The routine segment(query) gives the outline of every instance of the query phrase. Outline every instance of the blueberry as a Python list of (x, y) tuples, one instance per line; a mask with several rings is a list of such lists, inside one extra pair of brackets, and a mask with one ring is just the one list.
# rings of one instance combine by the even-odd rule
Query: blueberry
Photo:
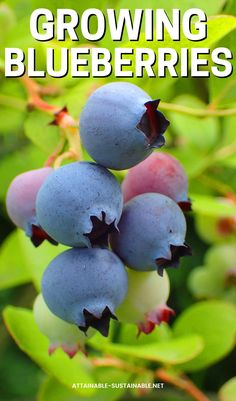
[(94, 248), (84, 248), (82, 249), (74, 248), (64, 252), (58, 256), (50, 263), (43, 276), (42, 283), (42, 291), (44, 299), (50, 310), (56, 315), (67, 322), (76, 324), (81, 330), (86, 332), (90, 326), (101, 332), (104, 336), (108, 336), (109, 322), (111, 318), (116, 319), (115, 312), (116, 309), (124, 299), (127, 292), (127, 273), (122, 263), (118, 257), (110, 251), (106, 249)]
[(118, 170), (130, 168), (149, 156), (154, 148), (163, 146), (165, 142), (163, 135), (169, 124), (162, 113), (156, 110), (160, 100), (151, 100), (150, 96), (137, 86), (130, 83), (117, 82), (107, 84), (96, 90), (89, 98), (81, 114), (80, 121), (80, 131), (83, 144), (90, 155), (96, 162), (106, 167)]
[(188, 198), (188, 180), (185, 171), (177, 159), (170, 155), (160, 152), (155, 152), (142, 162), (130, 169), (122, 184), (122, 188), (125, 202), (140, 194), (153, 192), (165, 195), (177, 202), (182, 209), (186, 211), (191, 209), (191, 204)]
[(111, 234), (111, 244), (112, 248), (128, 267), (132, 268), (139, 271), (148, 271), (158, 269), (159, 274), (163, 274), (164, 267), (177, 267), (180, 257), (185, 255), (190, 254), (190, 248), (185, 244), (186, 222), (183, 213), (177, 204), (171, 199), (163, 195), (154, 193), (146, 193), (138, 196), (134, 198), (125, 205), (119, 225), (119, 233)]
[(25, 231), (26, 235), (30, 237), (34, 245), (38, 246), (46, 239), (55, 244), (55, 243), (39, 225), (36, 216), (35, 207), (37, 193), (48, 176), (52, 174), (53, 169), (49, 167), (43, 168), (25, 172), (15, 177), (11, 183), (8, 190), (6, 200), (7, 211), (9, 216), (15, 225)]
[(128, 292), (124, 300), (117, 310), (116, 314), (120, 322), (137, 324), (139, 331), (148, 334), (153, 331), (154, 327), (162, 322), (168, 320), (169, 315), (174, 312), (166, 306), (166, 304), (169, 294), (170, 287), (167, 273), (164, 271), (163, 277), (159, 276), (154, 271), (150, 272), (138, 272), (128, 268)]
[(86, 340), (96, 333), (93, 329), (89, 329), (86, 335), (82, 332), (74, 325), (66, 322), (55, 315), (50, 311), (45, 302), (43, 298), (42, 294), (39, 294), (35, 300), (33, 308), (33, 312), (35, 321), (40, 331), (49, 339), (50, 343), (48, 350), (50, 356), (57, 348), (62, 348), (64, 352), (68, 354), (68, 356), (72, 358), (76, 354), (78, 350), (85, 352), (85, 344)]
[(49, 234), (54, 240), (66, 245), (74, 247), (89, 247), (92, 245), (105, 243), (108, 232), (116, 229), (122, 211), (123, 199), (120, 186), (113, 175), (103, 167), (94, 163), (84, 162), (77, 162), (68, 164), (57, 169), (50, 175), (41, 188), (38, 194), (36, 203), (37, 217), (41, 225)]

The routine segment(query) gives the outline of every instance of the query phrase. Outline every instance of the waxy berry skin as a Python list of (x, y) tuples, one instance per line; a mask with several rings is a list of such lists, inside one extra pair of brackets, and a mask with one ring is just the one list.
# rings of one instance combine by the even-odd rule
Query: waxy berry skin
[(97, 162), (105, 167), (120, 170), (129, 168), (135, 165), (149, 156), (154, 148), (163, 146), (165, 142), (163, 135), (167, 128), (169, 123), (161, 112), (156, 110), (160, 100), (152, 100), (148, 94), (138, 87), (130, 83), (120, 82), (116, 82), (107, 84), (99, 88), (89, 98), (80, 116), (80, 132), (82, 141), (85, 148), (92, 158)]
[(124, 207), (121, 219), (118, 226), (119, 232), (110, 235), (111, 245), (113, 250), (127, 266), (139, 271), (148, 271), (157, 269), (159, 274), (163, 274), (164, 267), (177, 267), (180, 257), (191, 254), (190, 249), (185, 243), (186, 227), (186, 222), (183, 213), (177, 204), (171, 199), (163, 195), (154, 193), (150, 193), (137, 196), (127, 203)]
[(86, 335), (82, 332), (74, 325), (66, 322), (55, 315), (50, 311), (45, 302), (43, 298), (42, 294), (39, 294), (35, 300), (33, 308), (33, 312), (35, 321), (40, 331), (49, 339), (50, 343), (48, 350), (49, 356), (58, 348), (62, 348), (65, 353), (71, 358), (80, 350), (85, 353), (85, 344), (86, 340), (96, 333), (93, 329), (89, 329)]
[(115, 178), (107, 169), (94, 163), (84, 162), (74, 162), (61, 167), (54, 171), (41, 188), (38, 194), (36, 203), (37, 217), (40, 224), (49, 234), (54, 240), (68, 246), (77, 247), (89, 247), (92, 245), (103, 242), (109, 231), (116, 230), (121, 215), (123, 203), (123, 198), (120, 186)]
[(47, 234), (42, 229), (39, 225), (36, 216), (36, 198), (39, 190), (46, 179), (49, 176), (54, 172), (53, 168), (48, 167), (28, 171), (19, 175), (14, 178), (9, 187), (6, 198), (7, 213), (15, 225), (25, 231), (26, 235), (30, 237), (35, 246), (40, 245), (44, 239), (48, 239), (49, 241), (53, 242)]
[(188, 198), (188, 179), (184, 170), (179, 161), (172, 156), (161, 152), (153, 152), (150, 156), (140, 163), (129, 170), (122, 184), (122, 189), (124, 197), (124, 201), (126, 202), (138, 195), (145, 193), (159, 193), (168, 196), (176, 202), (186, 210), (190, 208), (190, 202)]
[(108, 336), (109, 322), (111, 318), (116, 319), (115, 312), (117, 307), (119, 306), (126, 296), (128, 284), (127, 273), (123, 264), (117, 256), (107, 249), (93, 248), (85, 248), (81, 249), (75, 248), (66, 251), (59, 255), (50, 263), (43, 276), (42, 283), (42, 291), (44, 299), (50, 310), (56, 315), (67, 322), (76, 324), (81, 330), (86, 332), (90, 326), (101, 332), (104, 336)]

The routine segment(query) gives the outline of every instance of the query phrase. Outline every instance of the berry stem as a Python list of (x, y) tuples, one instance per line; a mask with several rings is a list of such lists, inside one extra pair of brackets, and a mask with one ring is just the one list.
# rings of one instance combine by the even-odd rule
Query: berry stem
[(215, 178), (203, 173), (203, 174), (199, 176), (198, 181), (199, 181), (209, 187), (216, 191), (220, 194), (227, 197), (230, 194), (234, 192), (232, 187), (229, 186), (229, 185), (222, 183), (224, 182), (219, 181)]
[[(177, 113), (189, 115), (199, 117), (206, 117), (210, 116), (221, 117), (232, 115), (236, 115), (236, 108), (220, 109), (215, 108), (216, 104), (212, 103), (208, 105), (203, 109), (195, 109), (188, 107), (176, 104), (164, 102), (160, 102), (160, 109), (177, 112)], [(58, 89), (51, 86), (41, 87), (34, 82), (34, 91), (37, 87), (37, 98), (34, 94), (32, 103), (32, 100), (28, 102), (29, 107), (32, 106), (40, 109), (50, 114), (53, 114), (51, 109), (48, 108), (49, 105), (40, 98), (40, 96), (50, 95), (54, 95), (58, 93)], [(10, 96), (0, 95), (0, 104), (19, 109), (23, 110), (25, 106), (24, 102)], [(24, 85), (27, 89), (27, 91), (32, 93), (32, 85), (28, 82), (32, 80), (26, 75), (20, 78)], [(59, 111), (60, 111), (60, 107), (52, 106)], [(99, 87), (97, 84), (95, 88)], [(36, 107), (35, 100), (37, 104)]]
[(225, 96), (230, 89), (234, 86), (236, 82), (234, 78), (234, 80), (230, 80), (224, 87), (220, 92), (215, 98), (209, 105), (209, 109), (214, 110), (215, 110), (218, 105), (220, 102)]
[(97, 358), (95, 357), (91, 359), (90, 360), (95, 367), (112, 367), (124, 370), (125, 371), (137, 374), (141, 374), (146, 373), (149, 371), (148, 369), (136, 366), (133, 365), (118, 358), (116, 358), (112, 356), (108, 356), (101, 358)]
[(24, 101), (19, 98), (9, 96), (2, 94), (0, 96), (0, 105), (13, 108), (21, 111), (25, 111), (25, 107), (26, 105)]
[(171, 374), (165, 370), (161, 368), (157, 370), (155, 374), (156, 378), (173, 385), (178, 388), (182, 390), (187, 394), (191, 396), (194, 400), (199, 401), (210, 401), (208, 397), (203, 393), (201, 391), (191, 380), (186, 377), (182, 377), (175, 375)]
[[(177, 375), (171, 374), (163, 368), (160, 368), (155, 371), (154, 375), (157, 380), (160, 380), (172, 385), (184, 391), (188, 395), (192, 397), (196, 401), (210, 401), (208, 397), (188, 378)], [(113, 367), (136, 374), (141, 374), (150, 372), (151, 371), (144, 367), (138, 367), (124, 361), (118, 358), (115, 358), (111, 356), (109, 356), (102, 358), (92, 358), (91, 361), (93, 366), (100, 367)]]
[(62, 151), (65, 145), (66, 140), (64, 136), (62, 136), (57, 146), (52, 153), (45, 162), (44, 167), (49, 167), (53, 165), (58, 157)]
[(54, 167), (55, 169), (60, 167), (60, 166), (64, 160), (78, 160), (77, 158), (77, 154), (71, 149), (69, 149), (69, 150), (63, 153), (57, 157), (54, 163)]
[(236, 108), (228, 109), (221, 109), (215, 110), (217, 109), (212, 109), (211, 105), (207, 106), (206, 108), (200, 109), (196, 109), (176, 104), (161, 102), (160, 105), (160, 109), (176, 112), (183, 114), (199, 117), (218, 116), (220, 117), (232, 115), (236, 115)]
[(54, 115), (61, 111), (61, 107), (48, 104), (48, 103), (41, 99), (39, 85), (26, 75), (23, 75), (20, 79), (27, 91), (28, 95), (28, 105), (29, 109), (33, 109), (35, 108), (45, 112), (51, 115)]
[[(51, 155), (50, 155), (45, 163), (46, 166), (50, 166), (54, 163), (54, 168), (60, 167), (61, 164), (65, 159), (82, 160), (82, 152), (78, 124), (69, 113), (66, 107), (62, 108), (48, 103), (41, 98), (42, 95), (52, 95), (56, 93), (56, 89), (53, 87), (42, 87), (26, 75), (25, 75), (20, 78), (28, 94), (28, 109), (38, 109), (54, 117), (54, 119), (51, 124), (58, 126), (61, 130), (62, 136), (57, 146)], [(69, 147), (68, 150), (61, 154), (67, 139)]]

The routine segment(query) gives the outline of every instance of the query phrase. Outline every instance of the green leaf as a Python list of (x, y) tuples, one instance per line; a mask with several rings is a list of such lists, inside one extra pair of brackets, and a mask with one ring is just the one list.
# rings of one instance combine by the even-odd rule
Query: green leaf
[[(80, 396), (59, 383), (53, 379), (49, 379), (45, 382), (44, 382), (40, 390), (37, 400), (40, 401), (80, 401), (84, 400), (85, 396)], [(110, 384), (115, 383), (127, 383), (131, 376), (130, 372), (124, 372), (120, 370), (110, 367), (108, 368), (94, 368), (93, 373), (95, 377), (95, 383), (106, 383)], [(123, 394), (126, 391), (125, 388), (109, 388), (105, 389), (96, 389), (94, 394), (85, 398), (89, 401), (114, 401), (120, 399)]]
[[(178, 52), (184, 47), (189, 48), (187, 49), (202, 47), (210, 48), (221, 39), (236, 28), (236, 17), (228, 15), (217, 15), (217, 16), (210, 18), (207, 23), (207, 35), (206, 39), (197, 42), (195, 41), (191, 41), (184, 37), (183, 33), (181, 39), (182, 40), (173, 42), (167, 32), (165, 32), (165, 40), (158, 42), (158, 48), (162, 48), (169, 47), (174, 48)], [(155, 40), (151, 42), (146, 42), (144, 34), (140, 34), (140, 40), (135, 42), (128, 42), (122, 45), (122, 47), (136, 47), (134, 48), (143, 47), (147, 47), (147, 46), (155, 51), (157, 50), (157, 44)]]
[(221, 198), (218, 198), (205, 195), (195, 194), (191, 194), (190, 197), (192, 201), (193, 211), (196, 213), (202, 214), (208, 216), (222, 217), (235, 216), (236, 214), (236, 206), (232, 204), (232, 205), (228, 203), (224, 203)]
[(33, 146), (26, 146), (23, 148), (19, 148), (19, 150), (12, 152), (7, 156), (2, 158), (0, 162), (0, 175), (1, 179), (0, 192), (0, 199), (5, 197), (8, 186), (15, 176), (23, 172), (31, 169), (38, 168), (43, 164), (46, 158), (45, 154), (44, 154), (38, 149)]
[(225, 13), (228, 14), (236, 15), (236, 0), (228, 0), (225, 7)]
[[(192, 145), (203, 151), (208, 149), (215, 144), (218, 138), (219, 134), (219, 123), (217, 119), (212, 117), (202, 118), (201, 119), (193, 116), (184, 115), (179, 113), (169, 112), (168, 115), (170, 119), (172, 127), (181, 139), (182, 145), (188, 147)], [(207, 107), (204, 103), (195, 97), (190, 95), (181, 95), (174, 99), (173, 98), (173, 103), (198, 109), (203, 109)]]
[(37, 399), (39, 401), (79, 401), (80, 397), (73, 391), (64, 386), (60, 383), (54, 379), (50, 378), (49, 378), (41, 385)]
[[(164, 9), (168, 15), (170, 20), (172, 20), (172, 12), (176, 7), (176, 0), (169, 0), (167, 3), (166, 0), (158, 0), (158, 4), (156, 0), (145, 0), (145, 9), (151, 9), (156, 10), (157, 8)], [(198, 0), (197, 7), (204, 10), (205, 13), (209, 16), (221, 11), (222, 7), (226, 2), (226, 0), (208, 0), (207, 2), (204, 0)], [(182, 1), (177, 5), (181, 12), (181, 18), (184, 12), (191, 8), (195, 8), (197, 3), (193, 0), (180, 0)], [(132, 15), (134, 15), (134, 11), (139, 8), (143, 9), (144, 5), (142, 0), (129, 0), (129, 4), (128, 7)], [(118, 13), (118, 11), (123, 8), (127, 8), (127, 4), (126, 0), (120, 0), (116, 9)], [(127, 34), (124, 28), (124, 36), (123, 40), (128, 40)], [(144, 28), (141, 29), (144, 31)]]
[[(235, 134), (236, 130), (236, 116), (229, 116), (223, 120), (225, 121), (224, 122), (222, 132), (223, 134), (221, 144), (220, 142), (219, 152), (223, 152), (223, 156), (221, 157), (220, 158), (219, 162), (223, 165), (227, 167), (235, 168), (236, 166), (236, 138)], [(232, 103), (231, 102), (231, 107), (236, 107), (236, 102)], [(236, 92), (235, 88), (233, 92)], [(226, 150), (225, 152), (224, 150), (225, 148)], [(223, 150), (222, 149), (223, 146)]]
[(236, 17), (228, 15), (218, 15), (208, 20), (207, 27), (207, 37), (205, 40), (198, 42), (193, 42), (192, 47), (211, 47), (225, 36), (236, 28)]
[(0, 24), (1, 28), (0, 43), (1, 45), (5, 43), (4, 42), (7, 36), (13, 27), (16, 23), (16, 20), (14, 12), (7, 4), (1, 2), (0, 7)]
[(235, 401), (236, 389), (236, 377), (233, 377), (233, 378), (226, 382), (221, 388), (219, 392), (219, 401)]
[(1, 84), (0, 91), (0, 106), (1, 104), (0, 113), (0, 134), (8, 135), (14, 132), (18, 132), (21, 128), (23, 123), (26, 116), (26, 102), (22, 99), (24, 93), (21, 85), (18, 81), (14, 80), (3, 80)]
[(236, 324), (236, 308), (232, 304), (219, 301), (206, 301), (194, 305), (190, 307), (184, 312), (180, 316), (175, 322), (173, 329), (175, 335), (178, 336), (188, 335), (192, 334), (201, 336), (204, 340), (205, 347), (199, 355), (193, 360), (181, 365), (182, 370), (193, 371), (202, 369), (207, 367), (218, 361), (228, 354), (233, 348), (235, 344)]
[(33, 281), (37, 289), (40, 290), (41, 277), (48, 264), (60, 253), (64, 251), (67, 248), (61, 245), (55, 246), (46, 241), (37, 248), (36, 248), (22, 230), (18, 229), (11, 233), (7, 238), (0, 249), (0, 288), (2, 289), (7, 288), (28, 282)]
[(209, 159), (208, 155), (200, 153), (198, 148), (192, 144), (187, 145), (189, 146), (181, 146), (177, 148), (171, 149), (170, 148), (170, 153), (180, 161), (184, 168), (190, 180), (191, 178), (195, 184), (195, 177), (199, 175), (202, 171), (204, 171), (206, 167), (209, 163)]
[(52, 117), (45, 114), (40, 111), (35, 110), (29, 114), (26, 120), (24, 125), (25, 131), (26, 136), (36, 145), (42, 150), (48, 153), (52, 152), (56, 147), (58, 143), (59, 139), (59, 128), (49, 124), (53, 121)]
[(67, 249), (65, 246), (59, 244), (59, 245), (55, 246), (51, 244), (47, 241), (45, 241), (37, 248), (34, 247), (29, 238), (25, 236), (24, 232), (19, 230), (19, 240), (21, 247), (22, 253), (24, 256), (25, 262), (30, 273), (32, 281), (33, 281), (37, 289), (40, 291), (42, 274), (47, 267), (50, 262), (60, 253)]
[[(20, 349), (30, 356), (46, 373), (52, 376), (67, 387), (71, 388), (73, 383), (81, 382), (82, 383), (94, 383), (93, 378), (89, 372), (87, 364), (86, 357), (77, 354), (71, 361), (66, 354), (61, 350), (57, 350), (50, 358), (48, 354), (48, 340), (40, 332), (35, 324), (32, 312), (30, 310), (8, 306), (3, 313), (4, 320), (8, 330)], [(76, 389), (77, 392), (82, 395), (89, 395), (94, 393), (94, 389)]]
[(74, 118), (78, 119), (79, 116), (88, 98), (93, 91), (98, 87), (99, 87), (99, 82), (101, 86), (104, 82), (100, 82), (97, 78), (96, 80), (91, 78), (87, 80), (83, 80), (83, 78), (79, 80), (78, 79), (78, 84), (72, 88), (68, 89), (67, 93), (61, 98), (60, 99), (60, 103), (67, 107), (69, 111), (69, 112)]
[(156, 327), (154, 331), (148, 335), (143, 335), (137, 336), (138, 330), (137, 326), (133, 324), (124, 324), (120, 325), (119, 342), (119, 343), (129, 345), (135, 345), (140, 346), (140, 345), (152, 343), (157, 342), (163, 342), (169, 340), (172, 336), (171, 329), (168, 325), (164, 323), (157, 327)]
[(4, 289), (16, 286), (30, 281), (31, 279), (30, 273), (27, 268), (25, 260), (24, 253), (22, 249), (18, 231), (15, 231), (9, 235), (3, 243), (0, 249), (0, 289)]
[[(218, 107), (220, 106), (221, 108), (226, 107), (232, 108), (236, 100), (236, 90), (235, 92), (236, 82), (235, 75), (233, 72), (231, 75), (223, 79), (219, 77), (212, 75), (211, 79), (208, 81), (209, 91), (210, 103), (214, 104)], [(232, 51), (234, 49), (234, 45), (236, 40), (236, 32), (233, 31), (217, 45), (220, 47), (225, 47), (227, 43), (227, 48)], [(234, 72), (236, 67), (236, 61), (234, 56), (231, 61), (232, 66)], [(236, 3), (234, 7), (236, 8)]]
[[(206, 39), (198, 41), (191, 41), (185, 37), (182, 31), (180, 33), (180, 41), (173, 41), (169, 34), (165, 31), (164, 41), (157, 41), (155, 40), (146, 42), (145, 34), (141, 33), (139, 41), (131, 42), (128, 40), (124, 43), (119, 47), (126, 48), (145, 48), (147, 47), (152, 50), (157, 54), (156, 61), (151, 67), (158, 77), (158, 48), (170, 48), (175, 49), (178, 54), (180, 54), (182, 48), (186, 48), (190, 50), (193, 48), (213, 48), (216, 43), (236, 28), (236, 19), (234, 16), (219, 15), (209, 18), (207, 24), (207, 35)], [(158, 87), (160, 82), (166, 82), (167, 82), (167, 93), (169, 93), (170, 88), (176, 81), (168, 73), (166, 77), (158, 79)], [(128, 57), (131, 61), (131, 67), (124, 67), (123, 71), (130, 70), (134, 71), (136, 67), (135, 54), (135, 50), (134, 53)], [(125, 79), (134, 83), (140, 84), (140, 78), (129, 78)], [(176, 65), (176, 69), (178, 76), (181, 76), (180, 71), (180, 62)], [(210, 55), (207, 69), (211, 74), (211, 62)], [(148, 79), (146, 71), (144, 71), (144, 75), (142, 82)], [(164, 91), (161, 91), (162, 95), (166, 96), (164, 95)], [(114, 56), (113, 58), (113, 68), (114, 66)], [(114, 73), (112, 77), (114, 78)]]
[(197, 335), (188, 335), (180, 338), (163, 341), (159, 343), (152, 343), (141, 345), (136, 345), (130, 346), (118, 344), (110, 343), (106, 341), (100, 343), (98, 342), (94, 343), (93, 337), (89, 342), (92, 346), (98, 349), (106, 352), (125, 357), (133, 357), (146, 360), (164, 363), (167, 363), (173, 365), (179, 364), (183, 362), (188, 361), (194, 358), (202, 351), (203, 347), (203, 343), (201, 337)]

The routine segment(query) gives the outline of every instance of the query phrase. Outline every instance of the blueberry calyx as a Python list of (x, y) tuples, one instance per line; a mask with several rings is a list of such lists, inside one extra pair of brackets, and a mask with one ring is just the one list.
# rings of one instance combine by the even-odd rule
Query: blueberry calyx
[(91, 245), (94, 246), (103, 246), (107, 247), (108, 245), (108, 235), (113, 232), (118, 231), (117, 226), (116, 228), (115, 219), (112, 223), (108, 224), (106, 221), (106, 215), (104, 211), (102, 211), (102, 219), (100, 219), (96, 216), (91, 216), (90, 219), (92, 223), (92, 230), (88, 233), (84, 234), (90, 241)]
[(159, 258), (155, 260), (157, 267), (157, 271), (160, 276), (163, 276), (163, 272), (164, 268), (170, 267), (177, 268), (179, 264), (181, 256), (191, 256), (192, 252), (191, 247), (184, 243), (184, 245), (178, 246), (174, 245), (170, 245), (171, 257), (171, 259), (161, 258)]
[(138, 330), (137, 337), (139, 337), (141, 333), (148, 334), (149, 334), (153, 331), (155, 327), (155, 323), (152, 322), (148, 320), (145, 320), (147, 321), (138, 324)]
[(165, 139), (163, 135), (170, 123), (169, 122), (160, 111), (156, 110), (160, 102), (160, 98), (156, 100), (152, 100), (145, 103), (146, 111), (141, 118), (140, 122), (138, 123), (137, 128), (143, 132), (147, 138), (150, 147), (158, 147), (156, 148), (162, 147), (165, 143)]
[(39, 246), (46, 240), (52, 244), (54, 245), (58, 245), (58, 242), (57, 242), (48, 235), (41, 227), (34, 224), (32, 224), (31, 227), (31, 235), (30, 237), (31, 241), (35, 247), (37, 247)]
[(83, 313), (85, 322), (85, 326), (78, 326), (80, 330), (86, 333), (86, 332), (90, 326), (98, 330), (102, 335), (106, 337), (108, 336), (109, 330), (110, 319), (118, 320), (116, 316), (111, 312), (108, 306), (106, 306), (103, 311), (100, 317), (98, 317), (93, 314), (86, 309), (84, 307)]
[(59, 348), (61, 348), (68, 356), (71, 359), (76, 355), (79, 350), (83, 353), (85, 354), (86, 353), (85, 349), (78, 344), (69, 345), (67, 344), (50, 344), (49, 348), (48, 349), (48, 355), (50, 356)]
[(192, 203), (190, 199), (186, 200), (188, 201), (182, 201), (178, 202), (179, 207), (180, 207), (183, 212), (188, 212), (192, 211)]
[(66, 114), (67, 116), (68, 112), (68, 109), (66, 106), (64, 107), (60, 110), (58, 112), (54, 113), (55, 119), (49, 123), (49, 125), (56, 126), (60, 126), (60, 125), (62, 121)]
[(146, 313), (144, 322), (142, 322), (138, 324), (138, 336), (142, 333), (146, 334), (150, 334), (154, 329), (156, 325), (160, 325), (163, 322), (168, 323), (170, 319), (171, 316), (175, 316), (175, 312), (172, 308), (168, 307), (165, 303), (165, 305), (158, 306), (156, 309), (150, 312)]

